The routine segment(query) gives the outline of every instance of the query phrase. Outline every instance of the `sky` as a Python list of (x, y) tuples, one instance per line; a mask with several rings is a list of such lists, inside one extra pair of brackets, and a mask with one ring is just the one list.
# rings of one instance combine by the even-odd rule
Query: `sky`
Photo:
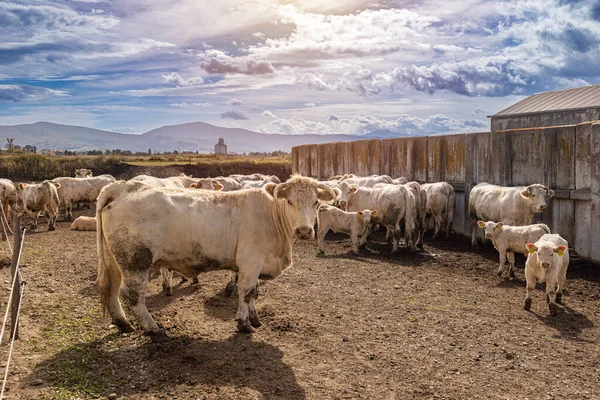
[(378, 129), (411, 134), (435, 134), (488, 131), (489, 116), (534, 93), (600, 83), (600, 0), (516, 0), (506, 1), (484, 0), (445, 1), (435, 0), (279, 0), (134, 0), (87, 0), (25, 1), (3, 0), (0, 4), (0, 126), (45, 121), (136, 134), (167, 125), (201, 121), (224, 127), (239, 127), (266, 133), (364, 134)]

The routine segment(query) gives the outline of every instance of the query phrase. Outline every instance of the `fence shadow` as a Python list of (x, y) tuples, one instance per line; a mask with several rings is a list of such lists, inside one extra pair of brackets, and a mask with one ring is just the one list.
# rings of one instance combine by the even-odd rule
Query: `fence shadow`
[(282, 361), (283, 352), (273, 345), (253, 340), (251, 335), (235, 334), (224, 340), (206, 340), (182, 336), (173, 339), (166, 343), (156, 344), (149, 343), (136, 347), (114, 348), (115, 333), (95, 341), (74, 345), (58, 353), (38, 365), (22, 385), (27, 385), (30, 380), (41, 376), (52, 386), (74, 392), (83, 391), (98, 397), (114, 392), (120, 397), (143, 395), (168, 395), (169, 391), (176, 390), (186, 396), (194, 392), (194, 387), (219, 391), (220, 387), (247, 388), (260, 392), (263, 399), (304, 399), (306, 395), (303, 388), (299, 386), (292, 368)]

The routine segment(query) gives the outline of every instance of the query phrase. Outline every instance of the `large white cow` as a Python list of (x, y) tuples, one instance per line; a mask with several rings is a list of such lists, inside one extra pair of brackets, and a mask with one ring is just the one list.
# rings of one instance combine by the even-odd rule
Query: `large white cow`
[(182, 173), (178, 176), (174, 176), (165, 178), (158, 178), (153, 176), (147, 175), (139, 175), (131, 179), (133, 181), (138, 181), (143, 182), (149, 185), (157, 187), (174, 188), (190, 188), (191, 185), (198, 182), (199, 179), (188, 176)]
[(239, 332), (252, 332), (261, 324), (254, 306), (254, 300), (257, 295), (259, 277), (273, 280), (292, 264), (292, 245), (295, 239), (310, 239), (314, 237), (314, 222), (320, 199), (329, 200), (335, 197), (331, 189), (310, 178), (295, 176), (280, 185), (271, 184), (264, 189), (228, 192), (205, 192), (154, 187), (133, 181), (115, 183), (103, 189), (97, 204), (97, 246), (99, 258), (98, 281), (103, 308), (108, 310), (115, 324), (122, 331), (133, 330), (119, 303), (119, 293), (122, 291), (142, 329), (156, 341), (164, 340), (165, 336), (147, 310), (145, 303), (145, 293), (151, 270), (160, 267), (171, 268), (186, 276), (194, 276), (200, 272), (215, 269), (228, 269), (239, 272), (239, 304), (236, 318)]
[(499, 268), (497, 272), (498, 276), (502, 275), (507, 256), (509, 261), (509, 276), (514, 277), (514, 268), (515, 262), (514, 253), (518, 253), (527, 254), (526, 243), (533, 243), (540, 239), (543, 235), (551, 233), (549, 227), (544, 224), (538, 224), (522, 226), (509, 226), (501, 222), (487, 221), (478, 221), (478, 226), (484, 230), (486, 238), (491, 240), (494, 246), (499, 253)]
[(88, 178), (81, 178), (63, 177), (55, 178), (54, 181), (60, 184), (58, 191), (58, 195), (60, 200), (60, 204), (65, 206), (66, 212), (66, 219), (70, 221), (72, 220), (72, 210), (73, 204), (78, 202), (91, 203), (95, 202), (102, 188), (111, 183), (115, 182), (115, 178), (110, 175), (106, 174)]
[(379, 183), (386, 183), (390, 184), (394, 183), (391, 177), (387, 175), (373, 175), (366, 177), (351, 177), (345, 178), (341, 181), (350, 184), (354, 184), (358, 186), (371, 188), (375, 185)]
[(75, 177), (78, 178), (85, 178), (92, 177), (92, 170), (81, 168), (83, 169), (76, 169), (75, 172)]
[(436, 239), (441, 229), (446, 230), (446, 237), (451, 235), (455, 209), (455, 191), (452, 185), (445, 182), (438, 182), (436, 183), (425, 183), (421, 185), (422, 192), (426, 195), (426, 213), (425, 228), (428, 226), (430, 218), (433, 216), (435, 227), (433, 238)]
[(516, 226), (529, 225), (533, 222), (534, 214), (546, 211), (548, 207), (546, 203), (545, 199), (553, 196), (555, 191), (549, 190), (546, 186), (539, 184), (533, 184), (526, 187), (522, 186), (518, 187), (506, 187), (494, 185), (487, 183), (481, 183), (472, 188), (470, 193), (469, 204), (469, 214), (471, 219), (472, 229), (472, 243), (473, 247), (477, 247), (476, 233), (478, 220), (490, 221), (501, 221), (506, 224)]
[[(339, 192), (339, 204), (342, 209), (346, 211), (358, 211), (366, 209), (378, 210), (378, 216), (372, 219), (373, 224), (377, 224), (384, 225), (392, 235), (392, 252), (396, 252), (398, 248), (398, 244), (400, 237), (400, 224), (403, 220), (405, 224), (405, 239), (408, 248), (412, 250), (414, 246), (412, 235), (416, 216), (416, 200), (412, 192), (403, 185), (390, 185), (379, 188), (367, 188), (348, 183), (345, 179), (338, 186)], [(364, 234), (363, 243), (367, 240)]]
[(55, 224), (58, 212), (59, 199), (57, 189), (62, 186), (54, 181), (45, 181), (39, 184), (28, 184), (20, 183), (17, 188), (18, 205), (31, 217), (33, 221), (30, 229), (36, 229), (39, 216), (43, 211), (48, 219), (48, 230), (51, 231), (55, 230)]
[(557, 234), (545, 234), (536, 243), (528, 243), (526, 246), (529, 252), (525, 267), (526, 285), (527, 292), (524, 304), (524, 309), (529, 311), (531, 306), (531, 293), (535, 290), (536, 282), (546, 282), (546, 299), (548, 303), (550, 315), (554, 316), (557, 312), (557, 303), (562, 304), (562, 292), (566, 279), (566, 274), (570, 259), (569, 258), (568, 242)]

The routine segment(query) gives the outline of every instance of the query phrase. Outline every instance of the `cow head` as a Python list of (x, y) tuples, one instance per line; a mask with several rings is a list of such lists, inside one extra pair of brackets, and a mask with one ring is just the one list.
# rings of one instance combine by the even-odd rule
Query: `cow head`
[(196, 183), (192, 183), (189, 188), (196, 189), (213, 190), (218, 191), (222, 190), (224, 186), (217, 181), (210, 178), (202, 178)]
[(316, 179), (294, 175), (285, 182), (274, 186), (274, 184), (268, 184), (263, 188), (273, 196), (280, 206), (284, 207), (284, 217), (291, 226), (294, 236), (299, 239), (310, 239), (314, 237), (314, 226), (317, 210), (322, 201), (332, 201), (336, 196), (332, 189), (323, 184), (317, 182)]
[(548, 207), (546, 203), (545, 199), (554, 196), (554, 190), (549, 190), (546, 186), (539, 184), (532, 184), (520, 192), (521, 196), (529, 201), (530, 209), (535, 213), (541, 213), (546, 211)]
[(555, 247), (548, 243), (543, 243), (538, 242), (537, 241), (538, 245), (531, 243), (527, 243), (526, 246), (529, 253), (529, 257), (536, 257), (538, 265), (539, 265), (544, 269), (548, 269), (552, 264), (553, 259), (556, 257), (562, 257), (567, 249), (567, 247), (561, 245)]
[(503, 224), (502, 222), (494, 223), (496, 222), (490, 221), (486, 222), (482, 221), (478, 221), (478, 223), (477, 223), (480, 228), (484, 229), (485, 238), (490, 239), (492, 239), (502, 230)]
[(338, 197), (339, 201), (339, 205), (341, 209), (346, 211), (348, 206), (349, 201), (351, 196), (358, 190), (358, 186), (354, 184), (350, 184), (342, 181), (338, 186), (339, 191), (340, 193)]
[(360, 219), (367, 225), (371, 223), (373, 218), (377, 216), (378, 212), (377, 210), (372, 210), (365, 209), (367, 210), (358, 211), (357, 214), (359, 219)]

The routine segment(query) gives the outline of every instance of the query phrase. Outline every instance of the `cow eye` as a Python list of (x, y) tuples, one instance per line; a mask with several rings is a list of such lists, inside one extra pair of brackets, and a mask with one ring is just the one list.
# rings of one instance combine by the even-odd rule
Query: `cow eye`
[(315, 201), (314, 205), (315, 207), (319, 205), (319, 201), (317, 201), (319, 200)]
[(289, 199), (288, 198), (287, 202), (289, 205), (293, 205), (292, 201)]

